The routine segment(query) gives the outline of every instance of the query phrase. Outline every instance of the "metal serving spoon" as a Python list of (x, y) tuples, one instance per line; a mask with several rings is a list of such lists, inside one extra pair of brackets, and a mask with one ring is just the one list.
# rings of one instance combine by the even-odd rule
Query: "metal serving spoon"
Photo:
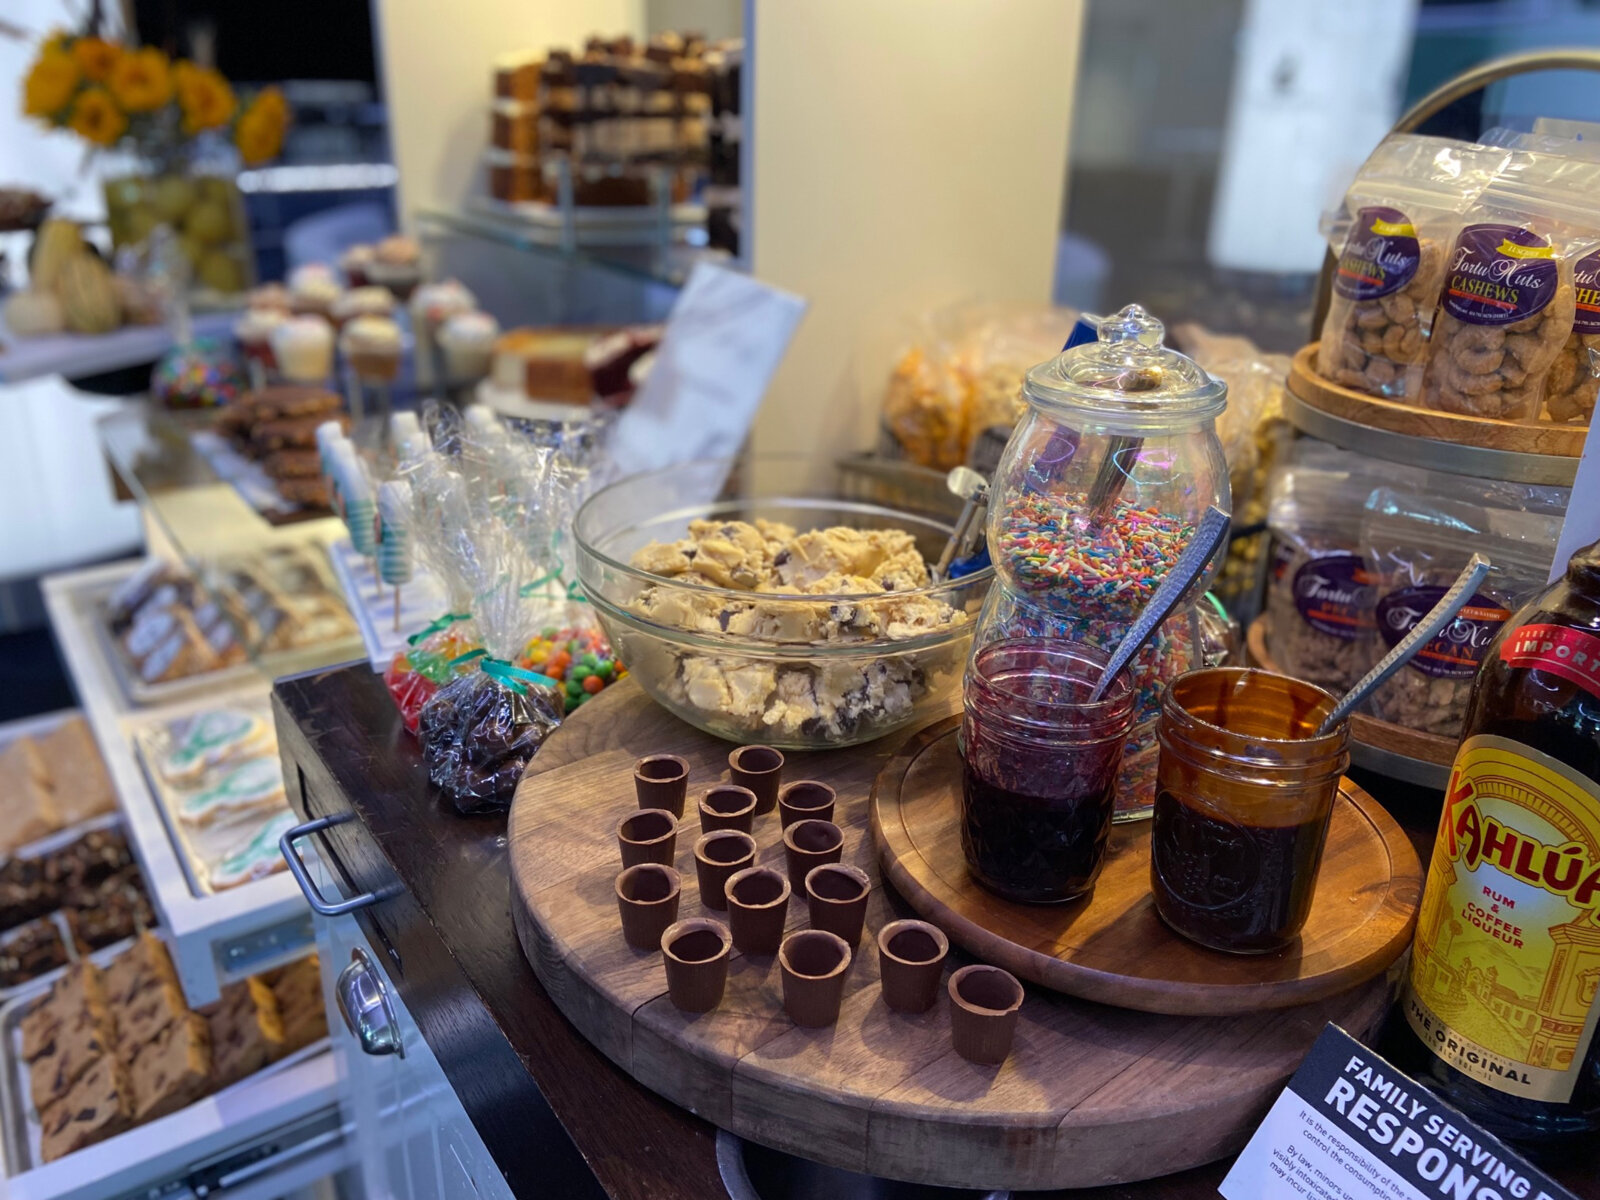
[(1111, 657), (1089, 697), (1090, 704), (1100, 700), (1112, 681), (1155, 633), (1193, 583), (1204, 571), (1211, 558), (1226, 539), (1230, 526), (1230, 516), (1211, 505), (1203, 515), (1192, 539), (1167, 573)]
[(1324, 736), (1332, 732), (1373, 691), (1402, 667), (1455, 618), (1487, 576), (1492, 567), (1490, 561), (1482, 554), (1474, 554), (1457, 579), (1425, 617), (1343, 696), (1318, 727), (1313, 736)]

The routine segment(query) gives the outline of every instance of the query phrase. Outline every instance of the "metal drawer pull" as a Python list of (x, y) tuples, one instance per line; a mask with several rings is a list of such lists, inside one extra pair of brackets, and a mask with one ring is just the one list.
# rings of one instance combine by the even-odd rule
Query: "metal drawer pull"
[(355, 947), (352, 951), (351, 962), (342, 969), (336, 981), (335, 994), (337, 1004), (346, 1026), (364, 1053), (371, 1055), (403, 1055), (402, 1038), (381, 977), (363, 950)]
[(397, 893), (398, 888), (388, 888), (361, 894), (344, 901), (331, 902), (323, 898), (312, 879), (294, 844), (298, 839), (354, 819), (354, 813), (345, 813), (313, 820), (296, 826), (285, 832), (279, 839), (279, 847), (291, 873), (314, 912), (325, 917), (341, 916), (375, 904)]

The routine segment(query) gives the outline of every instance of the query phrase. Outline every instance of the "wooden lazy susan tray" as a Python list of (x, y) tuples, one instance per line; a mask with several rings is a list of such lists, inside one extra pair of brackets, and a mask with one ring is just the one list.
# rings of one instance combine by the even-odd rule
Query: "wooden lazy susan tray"
[(1333, 417), (1362, 426), (1415, 437), (1513, 453), (1576, 458), (1580, 457), (1588, 430), (1585, 424), (1556, 424), (1549, 421), (1521, 422), (1427, 410), (1363, 393), (1334, 383), (1316, 373), (1315, 364), (1319, 343), (1314, 342), (1302, 348), (1292, 360), (1287, 389), (1301, 402)]
[(1089, 898), (1060, 906), (1030, 906), (1005, 901), (980, 887), (967, 872), (960, 839), (962, 763), (956, 748), (957, 718), (950, 718), (914, 736), (883, 770), (872, 795), (872, 824), (886, 875), (913, 907), (970, 952), (1027, 980), (1090, 1000), (1153, 1012), (1210, 1015), (1246, 1013), (1325, 999), (1384, 972), (1410, 944), (1423, 878), (1420, 863), (1404, 832), (1372, 798), (1346, 779), (1335, 804), (1310, 916), (1298, 941), (1283, 951), (1255, 956), (1230, 955), (1201, 948), (1171, 932), (1156, 914), (1149, 888), (1151, 822), (1114, 826), (1104, 868)]
[[(999, 1067), (979, 1067), (954, 1054), (945, 999), (921, 1016), (895, 1014), (881, 1001), (875, 932), (891, 919), (912, 914), (881, 878), (869, 825), (869, 793), (894, 756), (895, 740), (847, 750), (788, 755), (784, 779), (820, 779), (838, 790), (835, 820), (845, 831), (845, 857), (874, 880), (866, 930), (850, 967), (840, 1020), (825, 1030), (797, 1028), (785, 1016), (775, 960), (734, 954), (721, 1006), (698, 1017), (682, 1013), (669, 1001), (660, 952), (631, 951), (622, 940), (612, 882), (620, 866), (613, 828), (634, 807), (633, 761), (648, 753), (679, 753), (691, 764), (690, 799), (725, 776), (729, 745), (695, 730), (654, 705), (633, 682), (623, 681), (577, 711), (546, 743), (523, 778), (510, 817), (511, 906), (521, 945), (534, 970), (566, 1017), (624, 1071), (673, 1102), (753, 1141), (858, 1172), (939, 1185), (1023, 1189), (1098, 1185), (1141, 1179), (1221, 1158), (1239, 1148), (1328, 1020), (1364, 1036), (1388, 1006), (1388, 986), (1381, 974), (1313, 1003), (1224, 1017), (1161, 1015), (1104, 1006), (1041, 989), (1028, 988), (1012, 1053)], [(711, 915), (699, 901), (691, 855), (698, 826), (690, 814), (679, 830), (676, 864), (683, 877), (681, 917)], [(760, 862), (782, 864), (778, 816), (757, 818)], [(803, 899), (788, 910), (791, 930), (806, 923)], [(953, 949), (949, 970), (970, 961)]]

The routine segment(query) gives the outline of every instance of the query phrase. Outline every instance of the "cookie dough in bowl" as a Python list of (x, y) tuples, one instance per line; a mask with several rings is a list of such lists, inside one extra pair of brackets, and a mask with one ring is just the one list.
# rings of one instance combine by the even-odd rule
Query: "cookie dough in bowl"
[(950, 531), (937, 520), (862, 502), (796, 495), (727, 494), (730, 464), (717, 461), (631, 478), (596, 494), (576, 521), (580, 579), (620, 658), (653, 698), (691, 724), (728, 740), (798, 749), (844, 746), (872, 740), (942, 714), (959, 687), (975, 619), (993, 573), (987, 571), (936, 585), (929, 572)]

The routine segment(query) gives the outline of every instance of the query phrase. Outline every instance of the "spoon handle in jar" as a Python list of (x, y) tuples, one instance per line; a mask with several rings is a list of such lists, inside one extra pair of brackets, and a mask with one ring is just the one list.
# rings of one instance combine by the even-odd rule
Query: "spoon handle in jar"
[(1489, 573), (1492, 564), (1484, 555), (1474, 554), (1457, 579), (1427, 614), (1364, 676), (1344, 695), (1318, 727), (1314, 736), (1323, 736), (1331, 732), (1380, 685), (1392, 676), (1444, 629), (1467, 603)]
[(1115, 678), (1154, 634), (1176, 606), (1195, 579), (1201, 575), (1214, 554), (1226, 539), (1230, 526), (1230, 516), (1211, 505), (1203, 515), (1192, 538), (1163, 579), (1113, 654), (1090, 695), (1090, 702), (1098, 701)]

